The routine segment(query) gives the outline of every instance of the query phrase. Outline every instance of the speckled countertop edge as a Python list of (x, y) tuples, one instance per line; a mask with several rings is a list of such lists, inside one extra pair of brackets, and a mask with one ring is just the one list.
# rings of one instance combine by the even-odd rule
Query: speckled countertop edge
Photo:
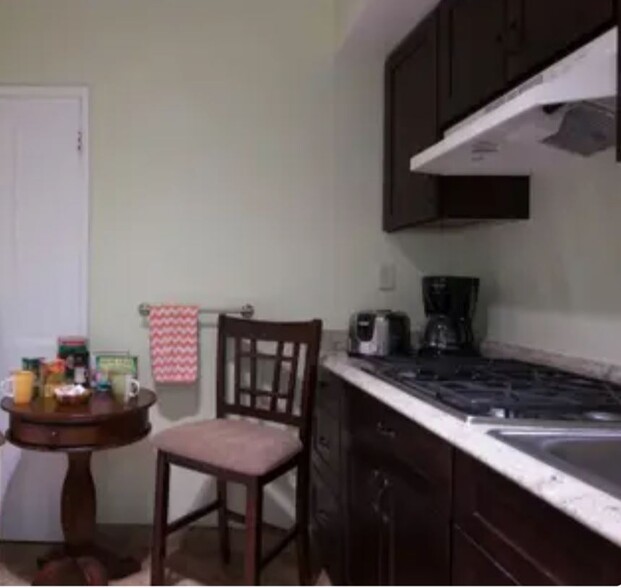
[(592, 486), (490, 436), (486, 433), (492, 429), (517, 429), (509, 426), (495, 425), (469, 424), (361, 370), (353, 359), (341, 352), (324, 354), (322, 362), (325, 367), (345, 380), (467, 453), (479, 460), (617, 545), (621, 546), (621, 500), (605, 493)]

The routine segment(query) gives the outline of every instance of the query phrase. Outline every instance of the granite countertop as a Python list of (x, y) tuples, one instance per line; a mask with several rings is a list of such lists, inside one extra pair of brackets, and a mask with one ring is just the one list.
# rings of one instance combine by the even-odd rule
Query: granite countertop
[(474, 457), (599, 534), (621, 547), (621, 499), (616, 498), (588, 484), (486, 434), (490, 429), (517, 429), (513, 426), (470, 424), (365, 372), (358, 367), (355, 361), (343, 353), (333, 353), (323, 356), (324, 367), (458, 448)]

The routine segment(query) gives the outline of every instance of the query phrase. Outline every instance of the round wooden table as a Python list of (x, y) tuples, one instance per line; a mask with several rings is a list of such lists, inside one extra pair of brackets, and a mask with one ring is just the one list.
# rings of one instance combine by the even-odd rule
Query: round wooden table
[(3, 398), (0, 407), (10, 414), (9, 428), (6, 435), (8, 441), (21, 448), (33, 450), (65, 453), (68, 458), (68, 466), (62, 490), (61, 505), (61, 518), (65, 544), (40, 562), (42, 566), (61, 558), (95, 558), (105, 569), (109, 579), (117, 579), (138, 571), (141, 565), (136, 559), (119, 557), (94, 543), (96, 520), (96, 491), (91, 472), (91, 452), (131, 444), (145, 437), (151, 431), (148, 410), (156, 401), (155, 393), (143, 389), (137, 396), (126, 403), (119, 402), (109, 393), (95, 392), (87, 404), (75, 406), (61, 406), (53, 399), (38, 398), (28, 404), (15, 404), (11, 398)]

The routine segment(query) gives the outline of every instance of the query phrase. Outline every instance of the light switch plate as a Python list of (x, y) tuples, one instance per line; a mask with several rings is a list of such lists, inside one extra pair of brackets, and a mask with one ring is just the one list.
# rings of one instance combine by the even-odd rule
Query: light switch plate
[(396, 288), (396, 268), (394, 264), (390, 263), (384, 263), (380, 265), (379, 280), (379, 289), (382, 291), (394, 291)]

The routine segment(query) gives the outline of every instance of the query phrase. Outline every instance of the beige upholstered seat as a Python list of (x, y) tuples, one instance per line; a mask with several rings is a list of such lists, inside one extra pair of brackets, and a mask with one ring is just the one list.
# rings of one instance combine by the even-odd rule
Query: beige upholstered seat
[(154, 445), (160, 450), (183, 457), (244, 474), (260, 476), (271, 470), (296, 454), (303, 448), (298, 438), (284, 430), (243, 420), (214, 419), (173, 427), (158, 434), (153, 439)]

